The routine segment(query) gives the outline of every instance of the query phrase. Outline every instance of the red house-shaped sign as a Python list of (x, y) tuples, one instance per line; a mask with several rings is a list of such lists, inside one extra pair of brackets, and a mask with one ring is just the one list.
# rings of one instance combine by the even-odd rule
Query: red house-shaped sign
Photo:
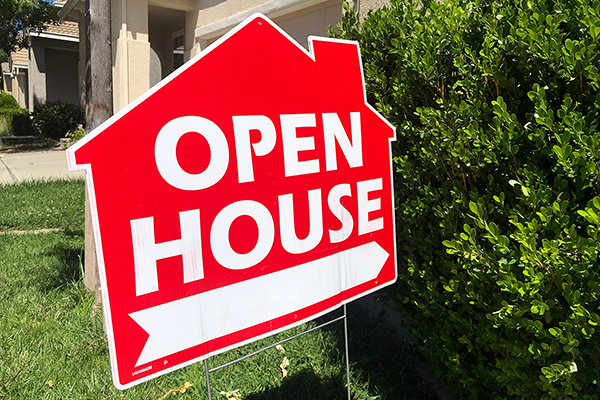
[(309, 53), (263, 15), (254, 15), (77, 143), (67, 152), (70, 169), (86, 169), (101, 281), (105, 321), (115, 385), (122, 389), (213, 355), (312, 319), (354, 299), (396, 281), (393, 192), (390, 147), (396, 131), (366, 101), (358, 43), (325, 38), (309, 38)]

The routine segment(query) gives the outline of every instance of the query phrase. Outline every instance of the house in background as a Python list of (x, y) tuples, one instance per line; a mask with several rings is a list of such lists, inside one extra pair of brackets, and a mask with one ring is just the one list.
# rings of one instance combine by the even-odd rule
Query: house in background
[[(120, 110), (182, 64), (197, 54), (243, 20), (257, 12), (265, 14), (301, 44), (307, 47), (307, 37), (311, 35), (326, 36), (328, 27), (340, 22), (343, 10), (341, 0), (111, 0), (113, 107), (114, 112)], [(83, 64), (85, 48), (85, 0), (68, 0), (59, 12), (62, 19), (79, 24), (80, 39), (79, 44), (79, 89), (81, 98), (85, 90), (85, 84)], [(389, 4), (389, 0), (355, 0), (349, 2), (356, 8), (360, 7), (361, 15), (369, 9)]]
[[(32, 111), (39, 105), (49, 101), (59, 101), (76, 104), (82, 104), (81, 90), (79, 82), (80, 68), (79, 57), (80, 53), (79, 44), (79, 24), (71, 21), (64, 21), (58, 25), (49, 25), (46, 30), (39, 32), (30, 32), (30, 49), (21, 49), (10, 54), (9, 62), (2, 65), (3, 81), (3, 90), (13, 95), (21, 106)], [(58, 7), (62, 7), (66, 0), (57, 1), (53, 4)]]
[(10, 54), (8, 61), (1, 64), (2, 74), (2, 91), (11, 94), (17, 101), (22, 108), (28, 108), (28, 70), (29, 66), (28, 61), (28, 49), (19, 49), (19, 50)]
[(82, 104), (79, 88), (79, 28), (77, 23), (65, 21), (58, 25), (51, 25), (43, 32), (30, 32), (31, 44), (29, 50), (29, 94), (28, 109), (33, 110), (39, 105), (49, 101), (60, 101), (75, 104)]

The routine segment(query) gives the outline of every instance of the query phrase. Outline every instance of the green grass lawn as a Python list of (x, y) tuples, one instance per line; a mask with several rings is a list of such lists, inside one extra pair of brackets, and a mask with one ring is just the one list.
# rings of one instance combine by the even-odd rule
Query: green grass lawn
[(26, 230), (59, 228), (76, 231), (83, 235), (85, 190), (83, 180), (57, 180), (48, 182), (38, 181), (28, 181), (15, 185), (0, 185), (0, 233), (4, 230)]
[[(86, 290), (82, 282), (84, 189), (82, 181), (52, 181), (0, 186), (0, 399), (192, 399), (207, 399), (203, 364), (199, 363), (144, 383), (125, 391), (119, 391), (112, 384), (107, 346), (103, 331), (102, 312), (94, 307), (94, 296)], [(275, 348), (211, 374), (213, 399), (227, 399), (221, 392), (236, 392), (245, 400), (271, 400), (346, 399), (343, 328), (342, 321), (283, 344), (285, 353)], [(390, 328), (376, 320), (368, 319), (355, 307), (349, 307), (351, 378), (354, 399), (434, 399), (433, 390), (412, 370), (411, 357), (415, 350), (396, 339)], [(208, 364), (213, 367), (251, 352), (282, 338), (289, 337), (315, 325), (310, 323), (212, 358)], [(13, 232), (40, 229), (61, 229), (54, 232), (38, 234)], [(170, 390), (182, 387), (187, 381), (193, 385), (187, 391), (167, 394)], [(288, 376), (284, 377), (280, 366), (285, 356), (289, 361)]]

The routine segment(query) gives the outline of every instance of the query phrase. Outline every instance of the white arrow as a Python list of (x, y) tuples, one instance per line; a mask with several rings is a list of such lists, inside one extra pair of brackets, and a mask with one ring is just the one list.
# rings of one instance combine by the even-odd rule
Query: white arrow
[(129, 314), (132, 319), (150, 335), (136, 363), (136, 367), (169, 355), (243, 329), (292, 313), (332, 297), (346, 290), (376, 278), (381, 270), (389, 255), (377, 242), (371, 242), (325, 257), (280, 271), (174, 301)]

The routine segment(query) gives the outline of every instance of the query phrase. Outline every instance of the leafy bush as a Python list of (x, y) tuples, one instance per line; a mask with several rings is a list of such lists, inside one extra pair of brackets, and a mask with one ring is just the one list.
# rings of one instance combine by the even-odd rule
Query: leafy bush
[(17, 101), (11, 94), (3, 92), (0, 92), (0, 109), (18, 109), (22, 108), (19, 105)]
[(0, 114), (0, 136), (6, 136), (11, 135), (11, 130), (10, 128), (11, 124), (3, 114)]
[(361, 25), (352, 9), (344, 15), (338, 36), (360, 41), (369, 99), (398, 129), (395, 147), (399, 279), (388, 299), (412, 321), (412, 330), (440, 377), (465, 398), (598, 399), (600, 360), (600, 265), (598, 261), (600, 218), (600, 74), (600, 0), (553, 0), (462, 0), (426, 1), (392, 0), (390, 8), (371, 12)]
[(34, 134), (31, 117), (29, 112), (25, 109), (21, 109), (19, 113), (15, 113), (12, 118), (11, 125), (13, 134), (17, 136), (25, 136)]
[(85, 136), (86, 132), (84, 128), (83, 128), (70, 132), (69, 132), (64, 136), (68, 139), (66, 144), (63, 148), (67, 148), (74, 144)]
[(15, 98), (10, 94), (2, 92), (0, 95), (0, 135), (16, 135), (20, 136), (25, 135), (32, 134), (30, 116), (28, 110), (21, 108)]
[(77, 105), (61, 102), (48, 102), (37, 107), (33, 114), (33, 128), (38, 134), (46, 136), (50, 138), (57, 139), (63, 138), (67, 132), (74, 131), (81, 124), (85, 123), (85, 114), (83, 108)]

